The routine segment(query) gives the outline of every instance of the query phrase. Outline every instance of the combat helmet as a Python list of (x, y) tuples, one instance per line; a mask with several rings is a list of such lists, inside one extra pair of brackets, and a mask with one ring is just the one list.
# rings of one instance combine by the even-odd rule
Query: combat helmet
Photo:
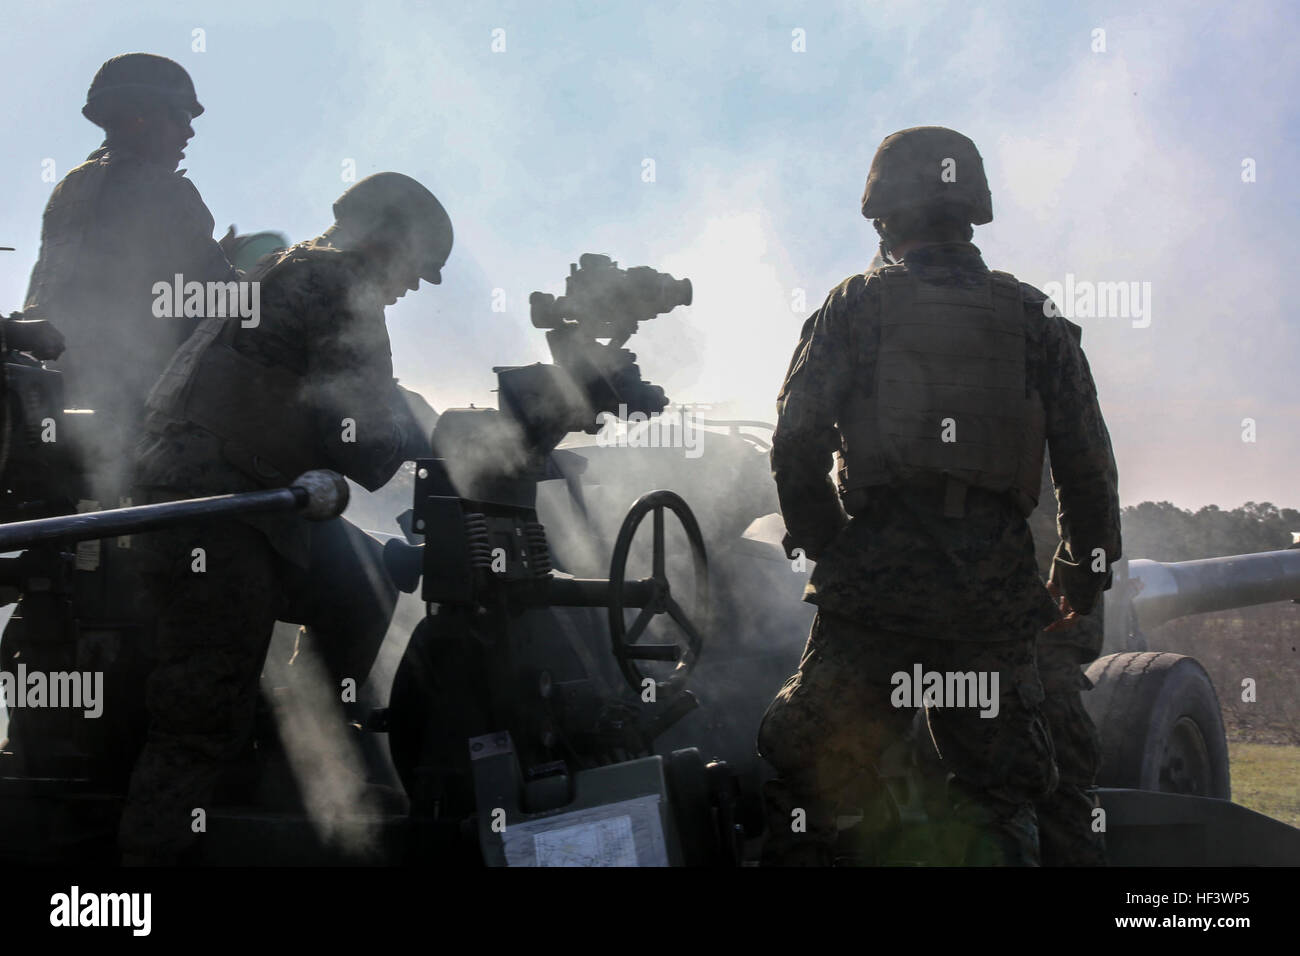
[(113, 110), (121, 104), (149, 100), (160, 100), (183, 110), (196, 117), (204, 112), (203, 106), (197, 101), (193, 82), (185, 69), (173, 60), (148, 53), (128, 53), (111, 58), (100, 67), (92, 80), (82, 112), (87, 119), (102, 127), (110, 120)]
[(961, 211), (973, 225), (981, 225), (992, 221), (991, 197), (981, 157), (973, 141), (958, 132), (944, 127), (928, 126), (906, 129), (889, 135), (880, 143), (872, 162), (862, 200), (862, 215), (869, 219), (885, 219), (901, 210), (920, 207), (947, 206)]
[(433, 194), (416, 180), (397, 172), (380, 172), (361, 180), (348, 189), (333, 205), (335, 220), (351, 234), (402, 250), (404, 258), (409, 258), (421, 278), (436, 284), (441, 280), (440, 270), (447, 260), (453, 244), (452, 223), (445, 209)]

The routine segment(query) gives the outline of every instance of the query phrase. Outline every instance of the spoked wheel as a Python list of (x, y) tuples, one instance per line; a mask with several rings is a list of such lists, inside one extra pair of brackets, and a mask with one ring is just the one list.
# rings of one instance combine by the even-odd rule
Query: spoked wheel
[[(655, 680), (655, 699), (660, 700), (682, 690), (702, 648), (707, 627), (709, 588), (707, 560), (703, 538), (694, 515), (681, 497), (670, 491), (659, 490), (642, 495), (630, 509), (618, 533), (611, 562), (608, 610), (613, 653), (626, 680), (635, 693), (640, 694), (649, 686), (637, 663), (643, 661), (676, 662), (678, 666), (666, 680)], [(665, 511), (673, 512), (686, 534), (692, 553), (695, 596), (694, 612), (700, 619), (699, 626), (674, 598), (666, 572)], [(647, 514), (652, 516), (653, 540), (652, 577), (636, 581), (626, 581), (628, 555), (636, 533)], [(682, 633), (675, 643), (638, 643), (655, 617), (667, 612)], [(634, 622), (629, 627), (625, 621), (625, 606), (642, 607)]]

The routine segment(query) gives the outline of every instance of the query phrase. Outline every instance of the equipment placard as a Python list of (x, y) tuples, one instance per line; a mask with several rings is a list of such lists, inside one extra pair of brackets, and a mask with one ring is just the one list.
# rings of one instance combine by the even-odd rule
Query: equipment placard
[(508, 866), (563, 867), (567, 866), (602, 867), (668, 866), (668, 860), (659, 810), (660, 798), (655, 794), (526, 822), (508, 824), (502, 838)]

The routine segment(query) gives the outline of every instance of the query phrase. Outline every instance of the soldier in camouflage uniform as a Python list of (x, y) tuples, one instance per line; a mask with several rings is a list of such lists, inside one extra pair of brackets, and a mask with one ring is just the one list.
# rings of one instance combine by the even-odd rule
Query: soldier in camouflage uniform
[[(430, 438), (394, 379), (383, 309), (425, 279), (436, 284), (452, 244), (451, 222), (439, 202), (419, 183), (398, 173), (380, 173), (356, 184), (334, 204), (336, 223), (325, 234), (265, 260), (250, 278), (261, 282), (261, 317), (257, 327), (243, 327), (240, 319), (205, 319), (168, 368), (149, 398), (147, 431), (139, 446), (138, 477), (142, 497), (156, 501), (288, 485), (304, 469), (334, 468), (372, 491), (386, 482), (404, 461), (431, 455)], [(256, 704), (258, 680), (275, 620), (286, 618), (289, 586), (311, 563), (319, 529), (332, 527), (335, 538), (348, 536), (338, 520), (312, 526), (295, 515), (274, 515), (153, 535), (148, 546), (155, 559), (153, 590), (158, 599), (159, 661), (149, 681), (150, 732), (133, 776), (119, 836), (125, 863), (175, 862), (192, 841), (191, 813), (206, 806), (222, 768), (247, 745)], [(378, 646), (336, 648), (350, 659), (334, 666), (335, 676), (351, 676), (361, 685)], [(368, 582), (358, 577), (347, 589), (364, 591)]]
[(98, 487), (92, 496), (116, 507), (116, 495), (129, 487), (130, 450), (138, 436), (145, 397), (171, 357), (196, 326), (196, 319), (155, 317), (155, 282), (171, 284), (178, 273), (187, 282), (228, 281), (238, 277), (213, 236), (214, 220), (193, 184), (177, 169), (193, 131), (190, 121), (204, 112), (187, 72), (176, 62), (152, 54), (134, 53), (117, 56), (103, 64), (92, 81), (82, 114), (106, 131), (105, 142), (55, 187), (44, 213), (40, 254), (30, 281), (25, 311), (52, 320), (67, 338), (67, 353), (59, 365), (65, 372), (65, 397), (71, 407), (95, 409), (97, 445), (84, 451)]
[[(971, 242), (971, 225), (991, 222), (992, 208), (979, 152), (967, 137), (939, 127), (914, 128), (886, 137), (875, 157), (863, 199), (863, 216), (874, 219), (883, 257), (895, 263), (850, 277), (806, 323), (779, 397), (771, 460), (787, 530), (787, 548), (817, 561), (804, 598), (819, 607), (800, 669), (777, 694), (759, 730), (759, 749), (779, 773), (768, 787), (769, 835), (763, 859), (769, 863), (827, 864), (833, 860), (839, 812), (872, 791), (894, 814), (905, 800), (901, 792), (883, 792), (915, 714), (906, 700), (894, 705), (895, 675), (926, 671), (997, 674), (998, 710), (987, 718), (971, 707), (925, 707), (928, 729), (950, 774), (947, 801), (962, 841), (951, 857), (965, 863), (1036, 864), (1040, 858), (1034, 803), (1051, 792), (1058, 778), (1043, 710), (1044, 690), (1035, 665), (1036, 635), (1047, 625), (1074, 623), (1076, 613), (1088, 613), (1109, 582), (1109, 572), (1093, 572), (1089, 557), (1099, 547), (1108, 563), (1120, 555), (1115, 466), (1088, 365), (1069, 324), (1047, 302), (1044, 294), (1006, 274), (990, 271)], [(1033, 510), (1045, 443), (1050, 446), (1061, 501), (1063, 543), (1052, 566), (1052, 587), (1062, 591), (1067, 622), (1038, 578), (1026, 516)], [(838, 489), (827, 475), (838, 452)]]
[[(60, 429), (54, 440), (71, 445), (77, 473), (65, 482), (72, 501), (50, 502), (54, 508), (70, 508), (83, 498), (89, 510), (130, 504), (132, 449), (139, 435), (146, 395), (175, 351), (195, 327), (196, 319), (155, 317), (153, 306), (157, 282), (234, 280), (237, 276), (213, 236), (213, 218), (192, 183), (177, 168), (193, 131), (190, 121), (204, 112), (187, 72), (171, 59), (132, 52), (105, 61), (91, 82), (82, 115), (105, 131), (105, 142), (55, 186), (45, 210), (39, 258), (32, 271), (24, 316), (48, 318), (65, 335), (67, 351), (54, 366), (63, 372), (64, 407), (95, 410), (92, 424), (73, 435)], [(130, 537), (79, 546), (76, 570), (71, 574), (71, 608), (45, 600), (24, 600), (5, 629), (0, 666), (9, 671), (20, 658), (32, 669), (59, 670), (63, 643), (54, 639), (111, 630), (123, 636), (96, 666), (105, 671), (113, 722), (137, 699), (151, 650), (150, 622), (137, 601), (141, 588)], [(18, 711), (9, 728), (11, 748), (24, 757), (48, 747), (42, 714)]]

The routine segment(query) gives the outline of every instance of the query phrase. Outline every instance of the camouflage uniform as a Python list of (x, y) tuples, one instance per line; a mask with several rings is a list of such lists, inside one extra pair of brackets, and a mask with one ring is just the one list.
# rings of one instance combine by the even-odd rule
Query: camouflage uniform
[[(138, 478), (144, 497), (155, 500), (250, 490), (293, 480), (251, 451), (259, 436), (315, 435), (318, 458), (303, 466), (338, 469), (373, 490), (388, 480), (403, 461), (430, 454), (429, 443), (396, 389), (381, 299), (360, 256), (313, 242), (291, 247), (262, 266), (261, 321), (257, 327), (239, 328), (238, 318), (203, 329), (180, 351), (151, 399), (147, 431), (139, 446)], [(207, 806), (221, 770), (248, 742), (261, 668), (275, 619), (300, 620), (287, 605), (291, 583), (310, 567), (315, 534), (340, 536), (341, 518), (315, 526), (294, 515), (258, 516), (158, 535), (145, 544), (155, 561), (154, 591), (158, 602), (159, 664), (149, 681), (150, 732), (132, 780), (119, 838), (126, 859), (137, 862), (174, 860), (192, 841), (190, 811)], [(266, 370), (298, 376), (304, 400), (294, 407), (268, 407), (264, 395), (252, 394), (246, 412), (261, 415), (248, 424), (251, 446), (232, 433), (223, 437), (173, 414), (179, 406), (158, 399), (172, 385), (203, 385), (195, 375), (204, 336), (221, 327), (237, 353)], [(340, 641), (352, 659), (334, 671), (363, 682), (379, 646), (376, 640), (363, 648)], [(192, 572), (192, 548), (206, 550), (206, 571)], [(344, 438), (344, 418), (355, 423), (354, 442)], [(364, 590), (364, 580), (349, 585)]]
[[(914, 667), (937, 672), (973, 671), (998, 674), (997, 717), (984, 719), (977, 708), (926, 708), (929, 731), (954, 778), (947, 791), (954, 819), (963, 825), (943, 840), (941, 861), (979, 865), (1030, 864), (1037, 859), (1038, 846), (1031, 800), (1049, 792), (1055, 781), (1051, 739), (1040, 711), (1044, 693), (1036, 672), (1032, 639), (973, 641), (927, 638), (860, 624), (849, 616), (821, 609), (816, 617), (798, 672), (781, 688), (760, 729), (760, 750), (784, 777), (768, 785), (766, 794), (772, 826), (763, 859), (765, 863), (829, 865), (838, 810), (858, 809), (851, 796), (879, 800), (880, 777), (902, 776), (906, 786), (920, 782), (913, 775), (887, 771), (889, 749), (908, 742), (915, 710), (891, 703), (894, 673), (911, 674)], [(872, 832), (876, 862), (902, 862), (888, 833)], [(805, 809), (807, 833), (792, 831), (793, 813)]]
[[(174, 864), (193, 839), (193, 810), (207, 809), (221, 771), (240, 754), (251, 735), (263, 658), (283, 602), (278, 602), (282, 570), (262, 534), (243, 522), (232, 521), (217, 525), (173, 529), (147, 537), (149, 555), (155, 562), (148, 586), (155, 599), (157, 619), (157, 661), (148, 680), (146, 699), (150, 720), (147, 742), (134, 767), (118, 839), (128, 864)], [(203, 574), (191, 570), (194, 548), (203, 548), (207, 569)]]
[(65, 397), (70, 407), (95, 408), (98, 445), (85, 451), (96, 468), (112, 467), (105, 497), (128, 486), (130, 454), (148, 392), (176, 350), (195, 328), (195, 318), (156, 318), (154, 283), (166, 282), (169, 290), (177, 273), (186, 281), (230, 281), (238, 277), (212, 236), (214, 220), (192, 183), (184, 175), (119, 148), (103, 145), (55, 186), (44, 215), (40, 256), (32, 272), (26, 304), (63, 331), (68, 350), (57, 366), (65, 371)]
[[(1084, 705), (1082, 694), (1092, 686), (1083, 671), (1101, 652), (1104, 635), (1102, 607), (1100, 602), (1090, 614), (1079, 616), (1077, 625), (1067, 630), (1041, 633), (1038, 640), (1038, 669), (1045, 695), (1043, 710), (1051, 730), (1060, 780), (1052, 794), (1036, 803), (1043, 866), (1100, 866), (1106, 863), (1104, 835), (1092, 829), (1092, 812), (1096, 803), (1091, 793), (1100, 764), (1100, 742), (1097, 730)], [(1056, 499), (1049, 470), (1046, 466), (1038, 507), (1029, 519), (1041, 576), (1049, 577), (1054, 548), (1058, 546)]]
[[(781, 775), (770, 787), (772, 836), (765, 858), (774, 862), (802, 858), (826, 862), (839, 786), (877, 767), (912, 719), (889, 704), (888, 676), (922, 662), (927, 670), (998, 671), (1003, 707), (995, 719), (962, 720), (931, 708), (926, 716), (954, 779), (950, 786), (954, 815), (979, 827), (982, 833), (966, 854), (967, 861), (1038, 862), (1033, 804), (1050, 790), (1056, 776), (1042, 716), (1043, 688), (1032, 666), (1035, 637), (1058, 616), (1038, 576), (1025, 514), (1009, 495), (968, 488), (963, 517), (949, 517), (935, 488), (875, 486), (847, 519), (829, 474), (833, 455), (842, 449), (838, 423), (855, 388), (869, 388), (882, 311), (881, 279), (871, 273), (846, 279), (806, 323), (779, 398), (771, 461), (790, 541), (817, 562), (804, 597), (820, 609), (802, 668), (778, 694), (760, 728), (759, 748)], [(1087, 363), (1064, 319), (1044, 316), (1044, 294), (1021, 283), (1027, 333), (1025, 381), (1042, 397), (1046, 431), (1061, 490), (1063, 544), (1055, 560), (1058, 579), (1075, 609), (1089, 611), (1109, 580), (1074, 558), (1100, 546), (1112, 559), (1120, 553), (1114, 463)], [(906, 255), (906, 270), (925, 284), (956, 287), (987, 281), (988, 270), (974, 245), (959, 242), (925, 244)], [(790, 833), (789, 806), (809, 810), (808, 834)]]

